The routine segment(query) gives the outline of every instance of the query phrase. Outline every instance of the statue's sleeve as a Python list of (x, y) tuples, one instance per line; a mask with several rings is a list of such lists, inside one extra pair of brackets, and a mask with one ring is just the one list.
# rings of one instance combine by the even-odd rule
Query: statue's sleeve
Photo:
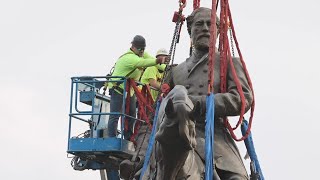
[[(231, 116), (235, 116), (240, 115), (241, 107), (241, 99), (235, 82), (232, 73), (230, 65), (229, 65), (227, 73), (227, 92), (225, 93), (219, 93), (215, 94), (215, 116), (222, 117)], [(246, 112), (250, 109), (253, 99), (252, 91), (248, 84), (248, 82), (245, 74), (243, 68), (239, 59), (234, 58), (233, 63), (243, 91), (245, 99), (245, 112)]]

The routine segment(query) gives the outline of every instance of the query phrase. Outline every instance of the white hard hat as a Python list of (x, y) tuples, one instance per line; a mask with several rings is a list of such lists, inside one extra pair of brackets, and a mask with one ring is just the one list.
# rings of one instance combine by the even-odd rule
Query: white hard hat
[(168, 53), (166, 49), (162, 48), (158, 50), (156, 54), (156, 57), (160, 55), (168, 55)]

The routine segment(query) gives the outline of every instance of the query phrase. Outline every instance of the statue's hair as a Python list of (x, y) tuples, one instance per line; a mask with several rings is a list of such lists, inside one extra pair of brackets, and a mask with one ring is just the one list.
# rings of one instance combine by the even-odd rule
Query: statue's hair
[[(198, 12), (203, 11), (209, 10), (211, 13), (211, 9), (209, 8), (203, 7), (199, 7), (201, 8), (198, 8), (191, 13), (186, 19), (187, 23), (187, 30), (190, 36), (191, 36), (191, 26), (193, 22), (195, 16)], [(218, 16), (216, 16), (216, 24), (219, 25), (220, 23)]]

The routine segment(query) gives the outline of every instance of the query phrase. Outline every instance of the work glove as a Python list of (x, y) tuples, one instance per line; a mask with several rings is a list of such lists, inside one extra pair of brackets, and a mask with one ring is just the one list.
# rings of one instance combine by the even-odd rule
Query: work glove
[(166, 83), (165, 83), (161, 85), (161, 92), (163, 95), (164, 98), (170, 91), (171, 90), (169, 85)]

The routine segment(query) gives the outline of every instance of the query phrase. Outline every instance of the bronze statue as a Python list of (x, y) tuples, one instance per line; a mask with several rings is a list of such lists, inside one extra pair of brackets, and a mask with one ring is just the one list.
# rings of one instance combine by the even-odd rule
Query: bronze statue
[[(158, 124), (160, 123), (156, 138), (157, 141), (153, 153), (155, 162), (151, 162), (148, 174), (145, 175), (143, 179), (154, 176), (158, 179), (166, 179), (169, 177), (163, 174), (172, 171), (169, 180), (182, 178), (187, 179), (199, 179), (204, 178), (204, 171), (205, 153), (205, 120), (206, 98), (208, 86), (208, 58), (211, 18), (211, 9), (201, 7), (193, 11), (191, 15), (187, 17), (187, 28), (193, 44), (193, 51), (190, 57), (185, 61), (177, 66), (171, 68), (165, 80), (173, 90), (175, 86), (180, 85), (186, 87), (188, 98), (192, 101), (185, 104), (199, 104), (201, 111), (196, 116), (192, 116), (193, 120), (191, 122), (187, 117), (185, 121), (179, 119), (178, 125), (179, 137), (170, 135), (169, 131), (172, 127), (167, 124), (161, 124), (161, 114), (169, 114), (162, 108), (159, 112)], [(216, 50), (215, 57), (214, 77), (215, 101), (215, 108), (214, 153), (214, 164), (215, 168), (214, 175), (214, 180), (229, 180), (233, 179), (242, 180), (247, 180), (249, 178), (236, 145), (223, 123), (223, 119), (228, 116), (236, 116), (240, 114), (241, 104), (241, 100), (234, 81), (229, 66), (227, 70), (227, 93), (219, 93), (220, 83), (220, 60), (219, 52)], [(245, 97), (246, 111), (248, 111), (252, 103), (252, 93), (239, 58), (233, 58), (233, 63), (241, 84)], [(185, 150), (184, 157), (174, 162), (163, 161), (166, 156), (172, 156), (177, 148)], [(186, 110), (175, 111), (171, 112), (171, 116), (187, 111), (191, 110)], [(169, 100), (160, 106), (171, 106)], [(192, 132), (195, 131), (195, 142), (193, 141)], [(169, 115), (166, 120), (174, 119)], [(177, 109), (173, 105), (172, 109)], [(178, 143), (178, 139), (183, 140)], [(198, 158), (203, 164), (199, 163)], [(194, 122), (194, 131), (192, 122)], [(194, 152), (192, 157), (190, 153)], [(161, 170), (160, 167), (166, 167)], [(185, 144), (189, 141), (189, 145)]]
[[(194, 103), (198, 101), (200, 102), (203, 112), (205, 112), (206, 104), (206, 97), (208, 85), (208, 62), (209, 40), (210, 35), (209, 31), (211, 23), (211, 9), (201, 7), (195, 10), (187, 19), (187, 24), (188, 32), (191, 38), (194, 48), (191, 56), (182, 63), (172, 69), (170, 75), (166, 78), (171, 87), (178, 85), (182, 85), (187, 88), (189, 97)], [(248, 179), (247, 173), (236, 145), (223, 124), (223, 118), (230, 116), (236, 116), (240, 114), (241, 102), (230, 68), (228, 66), (227, 75), (227, 93), (223, 93), (215, 92), (215, 123), (214, 146), (215, 152), (214, 159), (216, 175), (220, 176), (214, 178), (226, 180), (231, 179)], [(233, 62), (243, 90), (246, 101), (246, 112), (250, 108), (252, 101), (252, 92), (250, 88), (246, 77), (239, 59), (237, 58), (233, 58)], [(196, 118), (196, 140), (197, 142), (196, 151), (204, 161), (205, 125), (205, 113), (202, 113), (202, 115)], [(219, 91), (220, 85), (220, 57), (218, 52), (216, 50), (215, 57), (216, 60), (214, 70), (214, 89)]]

